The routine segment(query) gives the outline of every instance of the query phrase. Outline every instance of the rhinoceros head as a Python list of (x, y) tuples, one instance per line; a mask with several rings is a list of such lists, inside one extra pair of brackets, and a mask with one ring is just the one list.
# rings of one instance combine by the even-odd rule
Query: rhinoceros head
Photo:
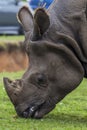
[(66, 95), (67, 94), (73, 90), (81, 81), (83, 76), (83, 70), (80, 63), (76, 57), (74, 55), (68, 48), (63, 46), (61, 42), (61, 44), (56, 44), (46, 38), (46, 34), (43, 38), (44, 33), (49, 29), (50, 24), (50, 20), (48, 15), (44, 9), (40, 8), (35, 12), (34, 16), (32, 15), (27, 7), (22, 7), (24, 8), (21, 8), (18, 14), (18, 16), (19, 20), (23, 27), (25, 31), (25, 42), (24, 42), (29, 60), (29, 66), (27, 70), (24, 74), (22, 78), (13, 81), (7, 78), (4, 78), (4, 83), (6, 91), (12, 102), (18, 115), (26, 118), (30, 117), (37, 118), (41, 118), (55, 107), (56, 103), (63, 99)]

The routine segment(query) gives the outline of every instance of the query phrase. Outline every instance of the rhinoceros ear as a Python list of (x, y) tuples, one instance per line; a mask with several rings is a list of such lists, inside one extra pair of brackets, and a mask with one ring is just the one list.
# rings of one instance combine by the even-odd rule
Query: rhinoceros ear
[(42, 36), (46, 31), (49, 27), (50, 23), (49, 17), (45, 9), (43, 8), (39, 8), (35, 11), (34, 18), (34, 33), (32, 33), (38, 36), (36, 37), (41, 36)]
[(25, 31), (26, 32), (31, 31), (31, 30), (33, 26), (33, 16), (28, 7), (24, 6), (19, 10), (19, 11), (17, 15), (18, 20), (22, 25)]

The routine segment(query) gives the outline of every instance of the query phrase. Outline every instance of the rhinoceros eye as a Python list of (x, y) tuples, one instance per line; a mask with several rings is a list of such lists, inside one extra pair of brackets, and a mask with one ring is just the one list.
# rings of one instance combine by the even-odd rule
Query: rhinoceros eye
[(45, 75), (43, 74), (39, 74), (37, 77), (37, 84), (44, 87), (47, 86), (47, 79)]
[(29, 82), (40, 88), (41, 87), (47, 87), (48, 83), (47, 76), (45, 74), (35, 73), (34, 74), (33, 73), (29, 79)]

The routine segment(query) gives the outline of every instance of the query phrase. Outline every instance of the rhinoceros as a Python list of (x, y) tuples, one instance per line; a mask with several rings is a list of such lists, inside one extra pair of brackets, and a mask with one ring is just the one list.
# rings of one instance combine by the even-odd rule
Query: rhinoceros
[(80, 84), (84, 77), (87, 77), (87, 0), (54, 0), (53, 2), (47, 10), (43, 7), (39, 7), (39, 8), (35, 10), (33, 14), (30, 11), (28, 7), (24, 6), (19, 10), (18, 15), (18, 20), (24, 28), (25, 36), (24, 46), (29, 59), (29, 66), (26, 71), (23, 75), (21, 79), (11, 80), (5, 76), (4, 81), (4, 85), (8, 95), (11, 101), (12, 102), (17, 113), (20, 117), (29, 118), (41, 118), (55, 108), (56, 104), (61, 101), (64, 97), (76, 88)]

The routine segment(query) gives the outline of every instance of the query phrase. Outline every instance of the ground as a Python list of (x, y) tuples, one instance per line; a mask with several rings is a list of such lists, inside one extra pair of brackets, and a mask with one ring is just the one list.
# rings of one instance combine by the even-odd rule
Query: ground
[(23, 70), (27, 68), (28, 64), (28, 59), (26, 54), (22, 47), (12, 44), (8, 44), (4, 47), (1, 46), (0, 49), (0, 72), (6, 71), (11, 72), (13, 72)]

